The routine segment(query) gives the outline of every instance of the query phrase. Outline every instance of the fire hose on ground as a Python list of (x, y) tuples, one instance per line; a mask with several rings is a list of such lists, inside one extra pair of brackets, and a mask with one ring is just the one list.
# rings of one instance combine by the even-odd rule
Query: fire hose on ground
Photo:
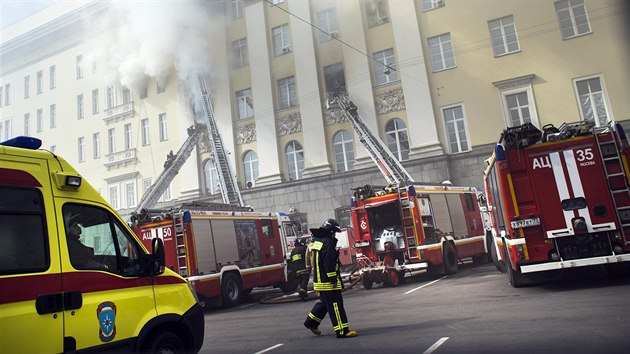
[[(309, 291), (305, 299), (300, 298), (297, 293), (287, 294), (280, 296), (268, 298), (261, 299), (259, 303), (266, 304), (277, 304), (295, 302), (308, 301), (317, 299), (320, 297), (316, 291)], [(362, 278), (358, 273), (358, 268), (355, 268), (352, 272), (345, 276), (342, 276), (342, 280), (344, 283), (344, 287), (341, 291), (344, 292), (352, 288), (360, 282)]]

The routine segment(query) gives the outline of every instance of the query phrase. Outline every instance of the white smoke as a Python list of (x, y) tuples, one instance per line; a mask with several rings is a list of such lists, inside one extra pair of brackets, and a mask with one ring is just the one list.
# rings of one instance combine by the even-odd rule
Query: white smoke
[(163, 86), (169, 76), (175, 74), (179, 81), (178, 87), (187, 87), (191, 93), (197, 92), (197, 75), (209, 75), (211, 71), (210, 53), (212, 28), (212, 17), (209, 2), (188, 0), (184, 1), (167, 1), (163, 0), (145, 1), (134, 0), (108, 2), (108, 10), (99, 16), (91, 27), (97, 30), (98, 46), (87, 56), (86, 61), (97, 63), (99, 72), (107, 85), (119, 84), (135, 92), (144, 92), (151, 79)]

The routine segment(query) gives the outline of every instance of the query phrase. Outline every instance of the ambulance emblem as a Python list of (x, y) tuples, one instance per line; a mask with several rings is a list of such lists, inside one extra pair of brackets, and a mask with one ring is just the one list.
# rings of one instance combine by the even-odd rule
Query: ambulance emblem
[(115, 322), (116, 310), (116, 305), (112, 302), (104, 302), (98, 305), (97, 312), (97, 316), (99, 323), (99, 338), (104, 342), (108, 342), (114, 339), (116, 332)]

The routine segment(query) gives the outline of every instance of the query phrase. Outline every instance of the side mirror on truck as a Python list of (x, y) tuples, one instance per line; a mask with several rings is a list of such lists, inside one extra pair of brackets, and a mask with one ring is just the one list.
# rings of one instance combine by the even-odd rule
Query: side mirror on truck
[(159, 275), (164, 273), (165, 267), (165, 259), (164, 244), (162, 239), (156, 237), (152, 239), (152, 258), (150, 262), (150, 269), (152, 275)]

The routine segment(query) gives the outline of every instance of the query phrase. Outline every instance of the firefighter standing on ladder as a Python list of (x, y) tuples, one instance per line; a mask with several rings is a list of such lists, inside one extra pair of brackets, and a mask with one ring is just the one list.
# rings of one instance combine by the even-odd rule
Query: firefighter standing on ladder
[(307, 289), (309, 274), (309, 272), (306, 267), (306, 252), (307, 248), (303, 240), (299, 238), (295, 240), (295, 247), (291, 253), (291, 260), (293, 264), (296, 274), (299, 286), (299, 297), (305, 302), (307, 295)]
[(340, 264), (338, 251), (336, 249), (336, 241), (335, 234), (341, 231), (338, 223), (333, 219), (327, 219), (318, 229), (310, 229), (314, 237), (313, 243), (310, 247), (312, 253), (313, 277), (314, 289), (319, 292), (320, 300), (313, 306), (304, 323), (305, 327), (316, 335), (321, 335), (321, 331), (318, 328), (322, 320), (328, 312), (330, 317), (332, 324), (338, 338), (345, 338), (354, 337), (359, 333), (350, 330), (343, 303), (342, 291), (343, 285), (340, 274)]

